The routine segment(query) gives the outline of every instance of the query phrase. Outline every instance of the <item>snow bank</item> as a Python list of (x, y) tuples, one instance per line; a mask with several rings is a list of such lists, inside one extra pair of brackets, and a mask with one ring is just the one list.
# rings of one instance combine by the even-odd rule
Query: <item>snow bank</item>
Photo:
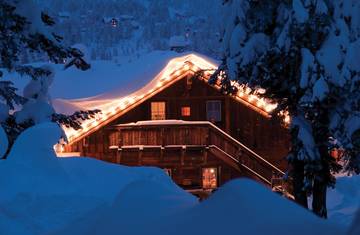
[[(176, 199), (184, 198), (178, 202), (182, 205), (192, 205), (196, 202), (196, 198), (182, 190), (176, 185), (171, 180), (161, 169), (153, 168), (132, 168), (111, 164), (88, 158), (57, 158), (52, 146), (57, 142), (62, 133), (61, 129), (54, 123), (44, 123), (28, 129), (19, 136), (6, 160), (0, 161), (0, 228), (1, 234), (23, 235), (42, 234), (47, 234), (67, 226), (80, 218), (90, 215), (92, 211), (101, 210), (105, 208), (110, 208), (110, 205), (122, 205), (123, 197), (128, 198), (129, 204), (136, 205), (142, 196), (146, 196), (150, 186), (153, 192), (160, 192), (152, 198), (156, 198), (166, 190), (168, 198)], [(143, 189), (139, 188), (138, 184), (144, 185)], [(157, 205), (155, 200), (152, 205)], [(169, 205), (174, 206), (169, 200)], [(144, 181), (147, 183), (135, 183)], [(127, 214), (127, 210), (122, 213)]]
[(146, 181), (133, 184), (123, 191), (111, 207), (97, 211), (76, 222), (55, 234), (67, 234), (72, 232), (76, 234), (125, 234), (129, 235), (136, 234), (180, 235), (187, 234), (273, 234), (285, 233), (294, 235), (301, 234), (328, 234), (339, 235), (344, 234), (343, 229), (317, 217), (310, 212), (287, 200), (275, 194), (252, 180), (243, 179), (232, 181), (221, 188), (207, 200), (186, 209), (191, 203), (183, 198), (173, 198), (170, 190), (164, 187), (158, 188)]
[(150, 180), (145, 179), (141, 181), (137, 181), (127, 185), (119, 194), (112, 205), (97, 209), (69, 225), (69, 226), (57, 231), (55, 234), (78, 234), (109, 235), (124, 234), (128, 235), (135, 234), (164, 234), (162, 233), (153, 233), (154, 228), (158, 228), (159, 224), (166, 223), (168, 218), (173, 218), (174, 214), (181, 213), (197, 204), (196, 198), (186, 193), (179, 188), (164, 184), (159, 184)]
[(282, 233), (295, 235), (309, 234), (333, 234), (335, 235), (344, 234), (341, 228), (333, 225), (326, 221), (319, 218), (292, 202), (280, 197), (256, 182), (245, 179), (231, 181), (225, 185), (206, 201), (173, 219), (165, 225), (160, 227), (159, 234), (185, 234), (189, 232), (189, 228), (191, 228), (191, 234), (265, 234), (269, 235)]
[(336, 188), (332, 189), (328, 189), (328, 198), (327, 203), (329, 220), (333, 223), (339, 224), (347, 227), (351, 224), (355, 216), (356, 212), (360, 207), (360, 176), (341, 176), (337, 178)]
[[(7, 234), (79, 234), (125, 234), (129, 235), (134, 234), (233, 234), (239, 232), (246, 234), (277, 234), (283, 231), (291, 231), (291, 234), (343, 234), (342, 227), (337, 227), (333, 221), (324, 221), (290, 201), (284, 199), (255, 182), (248, 180), (236, 180), (226, 184), (207, 200), (199, 204), (197, 199), (174, 184), (162, 169), (148, 167), (128, 167), (112, 164), (89, 158), (56, 158), (52, 147), (62, 133), (58, 125), (46, 123), (30, 128), (20, 135), (7, 159), (0, 162), (0, 232)], [(340, 178), (337, 191), (347, 195), (343, 198), (358, 198), (359, 193), (352, 194), (348, 192), (356, 182), (351, 182), (347, 178), (343, 183)], [(350, 209), (353, 201), (343, 200), (343, 205), (337, 204), (341, 209), (348, 204)], [(330, 209), (330, 216), (334, 210)], [(360, 178), (354, 178), (357, 182)]]
[(355, 219), (352, 224), (351, 228), (349, 229), (349, 233), (347, 234), (352, 235), (356, 235), (360, 234), (360, 210), (358, 210), (357, 215)]
[(24, 131), (16, 140), (6, 160), (0, 162), (0, 187), (2, 192), (7, 192), (0, 194), (0, 199), (10, 199), (21, 193), (31, 193), (32, 195), (43, 194), (62, 193), (72, 190), (68, 187), (69, 183), (68, 178), (53, 150), (52, 146), (57, 142), (62, 135), (62, 132), (59, 126), (53, 123), (45, 123), (30, 128)]

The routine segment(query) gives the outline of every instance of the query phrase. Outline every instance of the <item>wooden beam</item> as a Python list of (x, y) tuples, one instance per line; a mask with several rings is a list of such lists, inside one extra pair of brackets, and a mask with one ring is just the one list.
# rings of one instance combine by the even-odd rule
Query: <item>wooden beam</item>
[(116, 163), (121, 164), (122, 151), (120, 148), (117, 152), (116, 157)]
[(231, 128), (231, 123), (230, 110), (231, 112), (230, 103), (230, 99), (231, 98), (227, 97), (225, 99), (225, 108), (224, 106), (225, 112), (225, 131), (229, 134), (230, 134)]
[(181, 156), (180, 163), (181, 161), (181, 166), (184, 166), (185, 164), (185, 156), (186, 148), (182, 148), (181, 151)]
[(208, 148), (205, 148), (203, 151), (203, 164), (206, 165), (208, 160)]
[(139, 149), (138, 154), (138, 165), (141, 166), (142, 166), (142, 159), (143, 151)]

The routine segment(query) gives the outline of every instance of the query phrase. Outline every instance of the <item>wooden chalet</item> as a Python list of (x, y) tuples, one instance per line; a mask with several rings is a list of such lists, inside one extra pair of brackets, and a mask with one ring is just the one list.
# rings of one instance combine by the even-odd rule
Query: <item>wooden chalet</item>
[[(274, 188), (276, 181), (283, 176), (286, 165), (284, 157), (288, 154), (289, 140), (286, 128), (282, 126), (279, 120), (272, 119), (270, 113), (274, 106), (259, 98), (254, 95), (250, 95), (248, 89), (239, 87), (239, 93), (235, 95), (226, 95), (221, 93), (218, 85), (210, 86), (207, 80), (217, 65), (199, 56), (192, 54), (171, 60), (163, 71), (144, 87), (112, 104), (108, 104), (100, 117), (95, 121), (84, 123), (84, 129), (78, 132), (67, 130), (69, 141), (60, 154), (76, 154), (80, 156), (88, 156), (109, 162), (131, 166), (154, 166), (162, 168), (177, 184), (188, 190), (209, 190), (214, 189), (231, 179), (243, 176), (252, 178)], [(196, 71), (202, 69), (207, 70), (203, 77), (195, 76)]]

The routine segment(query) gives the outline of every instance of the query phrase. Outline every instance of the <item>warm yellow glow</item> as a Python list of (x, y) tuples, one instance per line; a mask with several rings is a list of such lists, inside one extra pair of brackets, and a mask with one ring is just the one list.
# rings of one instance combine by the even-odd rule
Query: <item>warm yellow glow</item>
[(185, 69), (183, 70), (189, 70), (190, 68), (189, 64), (185, 64), (183, 68)]
[(256, 104), (258, 107), (262, 107), (266, 104), (265, 103), (263, 100), (259, 99)]
[(174, 73), (174, 77), (175, 75), (176, 77), (180, 75), (182, 73), (180, 72), (182, 71), (178, 70)]
[(285, 123), (289, 124), (291, 120), (289, 115), (285, 115), (284, 119)]
[(248, 98), (249, 102), (252, 102), (257, 98), (253, 95), (249, 95)]
[(64, 146), (62, 144), (58, 143), (54, 145), (53, 148), (56, 153), (63, 153), (64, 151)]
[[(96, 121), (90, 120), (85, 120), (82, 126), (85, 127), (81, 130), (75, 131), (68, 128), (63, 128), (70, 142), (82, 135), (103, 122), (117, 114), (118, 111), (123, 111), (130, 106), (149, 98), (161, 90), (165, 87), (181, 78), (180, 76), (191, 70), (195, 72), (200, 70), (205, 70), (203, 79), (208, 80), (213, 73), (217, 69), (217, 65), (209, 61), (194, 54), (190, 54), (188, 55), (170, 60), (163, 70), (150, 82), (142, 88), (125, 97), (120, 97), (112, 99), (98, 100), (85, 99), (81, 100), (70, 101), (70, 103), (88, 110), (95, 109), (100, 109), (103, 113), (98, 116)], [(255, 106), (267, 113), (272, 112), (277, 106), (276, 104), (272, 104), (257, 96), (256, 94), (263, 94), (266, 90), (260, 89), (253, 91), (248, 86), (241, 85), (233, 81), (230, 83), (238, 89), (236, 96), (236, 98)], [(215, 89), (220, 89), (220, 83), (214, 85)], [(285, 115), (285, 120), (290, 122), (290, 118)]]
[(270, 112), (274, 110), (277, 106), (275, 103), (275, 105), (271, 104), (266, 104), (265, 107), (265, 111), (269, 113)]
[(157, 87), (158, 88), (162, 87), (163, 83), (162, 82), (158, 82)]
[(135, 97), (132, 97), (128, 98), (128, 102), (127, 100), (128, 104), (132, 104), (135, 103)]
[(192, 70), (196, 72), (200, 70), (198, 66), (194, 65), (193, 67), (192, 65)]

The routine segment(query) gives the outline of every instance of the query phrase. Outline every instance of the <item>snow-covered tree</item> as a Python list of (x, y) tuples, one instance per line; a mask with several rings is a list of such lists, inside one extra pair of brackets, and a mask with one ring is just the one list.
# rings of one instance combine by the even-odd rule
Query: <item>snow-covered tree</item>
[[(32, 78), (29, 84), (24, 88), (24, 97), (16, 93), (16, 89), (10, 81), (4, 81), (0, 80), (0, 121), (8, 136), (10, 146), (21, 131), (32, 125), (45, 121), (53, 121), (76, 128), (80, 128), (77, 118), (90, 116), (95, 112), (91, 111), (79, 112), (69, 117), (57, 114), (51, 106), (48, 90), (54, 75), (54, 71), (48, 66), (37, 67), (30, 65), (25, 65), (20, 62), (22, 52), (33, 54), (41, 53), (46, 55), (48, 59), (54, 63), (63, 63), (64, 59), (69, 59), (66, 67), (73, 65), (80, 69), (85, 70), (91, 66), (83, 59), (83, 53), (78, 49), (63, 46), (61, 42), (62, 38), (49, 30), (54, 24), (54, 20), (47, 14), (39, 10), (32, 0), (4, 0), (0, 2), (0, 65), (3, 71), (18, 73), (23, 76), (28, 76)], [(0, 70), (0, 78), (4, 75)]]
[(346, 171), (359, 172), (360, 123), (359, 114), (359, 81), (360, 67), (357, 59), (360, 51), (360, 19), (359, 15), (360, 3), (356, 0), (329, 1), (325, 0), (271, 0), (267, 1), (249, 0), (224, 0), (225, 21), (223, 39), (224, 61), (213, 77), (213, 81), (220, 78), (225, 86), (231, 89), (229, 80), (235, 80), (242, 84), (244, 83), (253, 88), (264, 88), (264, 93), (258, 94), (270, 99), (278, 104), (273, 114), (288, 113), (291, 119), (290, 130), (292, 138), (292, 147), (288, 157), (290, 174), (293, 180), (295, 200), (307, 208), (307, 195), (312, 192), (313, 198), (312, 209), (319, 216), (326, 217), (326, 190), (328, 186), (334, 186), (335, 180), (334, 174), (342, 168), (330, 154), (331, 149), (342, 149), (347, 162)]

